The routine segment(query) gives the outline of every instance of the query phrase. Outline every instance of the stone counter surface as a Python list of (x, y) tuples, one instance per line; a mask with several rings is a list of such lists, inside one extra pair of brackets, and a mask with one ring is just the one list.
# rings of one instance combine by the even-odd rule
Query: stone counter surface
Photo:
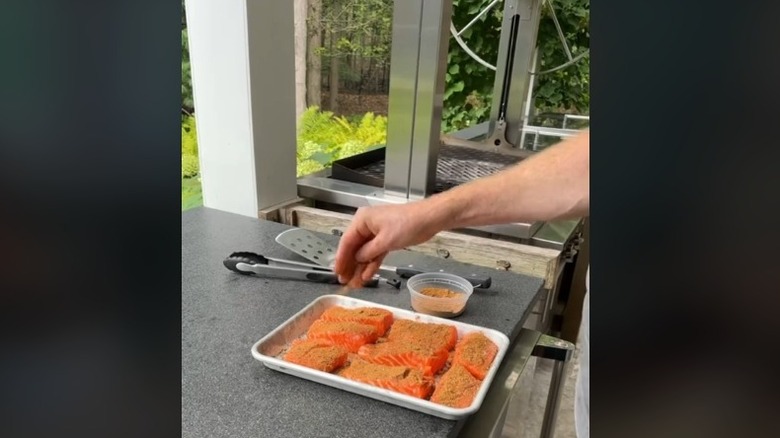
[[(233, 251), (252, 251), (266, 256), (306, 261), (275, 242), (275, 237), (290, 226), (204, 208), (182, 212), (182, 436), (187, 437), (293, 437), (361, 438), (380, 437), (426, 438), (450, 436), (458, 431), (457, 422), (434, 417), (271, 370), (252, 357), (250, 351), (254, 343), (319, 296), (338, 292), (339, 286), (300, 281), (243, 276), (227, 270), (221, 262)], [(498, 330), (513, 339), (521, 328), (542, 285), (541, 279), (454, 262), (401, 250), (387, 258), (387, 264), (407, 265), (465, 275), (473, 273), (494, 277), (490, 289), (475, 291), (465, 312), (455, 320)], [(385, 285), (350, 292), (350, 296), (411, 311), (408, 291), (402, 286), (400, 291)], [(338, 237), (320, 235), (335, 244)]]

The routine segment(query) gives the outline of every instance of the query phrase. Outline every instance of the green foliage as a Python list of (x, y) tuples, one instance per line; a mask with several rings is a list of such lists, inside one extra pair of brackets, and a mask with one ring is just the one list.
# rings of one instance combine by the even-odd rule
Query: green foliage
[(199, 169), (198, 148), (195, 121), (195, 117), (191, 115), (187, 115), (182, 118), (181, 136), (182, 140), (181, 150), (182, 154), (182, 211), (186, 210), (190, 208), (202, 205), (202, 196), (200, 179), (198, 175)]
[[(444, 107), (442, 121), (442, 131), (449, 132), (462, 129), (485, 120), (489, 117), (495, 72), (483, 66), (469, 56), (454, 39), (450, 37), (448, 57), (448, 70), (445, 77)], [(502, 7), (500, 3), (483, 16), (460, 36), (474, 52), (489, 63), (495, 63), (501, 31)], [(453, 0), (453, 8), (452, 21), (457, 29), (462, 29), (483, 9), (489, 4), (492, 0)]]
[(202, 190), (200, 178), (182, 178), (182, 211), (195, 207), (203, 205)]
[(374, 68), (384, 68), (390, 61), (390, 54), (392, 30), (392, 10), (393, 0), (323, 0), (322, 5), (321, 19), (316, 23), (309, 21), (309, 29), (318, 29), (322, 31), (324, 45), (314, 51), (322, 57), (322, 74), (329, 73), (331, 60), (337, 58), (339, 66), (339, 77), (342, 81), (356, 83), (361, 81), (363, 72), (361, 68), (349, 61), (359, 59), (364, 61), (368, 59)]
[(184, 116), (182, 122), (181, 134), (182, 140), (182, 178), (190, 178), (196, 176), (199, 172), (197, 137), (194, 116)]
[(366, 113), (361, 118), (351, 121), (344, 117), (336, 116), (330, 111), (321, 111), (317, 106), (311, 106), (302, 114), (300, 122), (297, 142), (298, 176), (304, 175), (319, 171), (331, 165), (333, 161), (366, 151), (375, 146), (385, 144), (387, 132), (387, 117)]
[[(539, 76), (535, 86), (535, 106), (541, 111), (589, 113), (589, 55), (573, 66), (554, 72)], [(573, 58), (589, 48), (589, 0), (553, 0), (552, 4)], [(568, 59), (563, 48), (548, 7), (544, 7), (539, 27), (538, 43), (540, 63), (539, 70), (543, 71), (564, 64)]]
[(316, 23), (325, 35), (337, 35), (332, 46), (320, 48), (320, 53), (330, 56), (342, 56), (348, 54), (359, 55), (363, 57), (384, 58), (389, 60), (392, 17), (392, 0), (324, 0), (320, 23)]
[[(489, 119), (495, 73), (472, 59), (451, 37), (449, 47), (442, 129), (446, 132), (462, 129)], [(535, 107), (542, 111), (557, 111), (565, 110), (583, 113), (589, 112), (589, 58), (587, 57), (570, 67), (538, 77), (534, 87)], [(574, 57), (589, 48), (589, 0), (552, 0), (553, 7)], [(489, 63), (496, 64), (503, 15), (502, 6), (497, 5), (464, 32), (461, 37), (474, 52)], [(544, 6), (537, 41), (541, 63), (539, 69), (543, 71), (563, 64), (567, 58), (548, 8)], [(453, 0), (453, 22), (457, 29), (462, 29), (492, 0)]]
[(182, 47), (181, 73), (182, 77), (181, 82), (182, 108), (191, 114), (194, 109), (194, 103), (192, 93), (191, 74), (189, 53), (188, 46), (188, 37), (187, 30), (185, 27), (182, 31), (181, 43)]

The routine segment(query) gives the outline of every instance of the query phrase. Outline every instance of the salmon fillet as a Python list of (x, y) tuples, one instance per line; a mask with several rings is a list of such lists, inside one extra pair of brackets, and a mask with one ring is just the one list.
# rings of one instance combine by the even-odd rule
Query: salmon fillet
[(388, 341), (394, 341), (412, 343), (416, 345), (421, 345), (429, 346), (436, 349), (444, 349), (448, 351), (455, 347), (458, 337), (457, 329), (453, 326), (444, 324), (426, 323), (403, 319), (399, 319), (394, 322), (388, 334)]
[(315, 339), (335, 345), (341, 346), (354, 354), (362, 345), (375, 342), (379, 336), (377, 330), (374, 326), (348, 321), (332, 321), (316, 320), (310, 327), (307, 333), (307, 339)]
[(465, 408), (471, 405), (481, 385), (481, 381), (477, 379), (468, 371), (462, 366), (458, 364), (454, 364), (440, 379), (430, 399), (432, 402), (455, 408)]
[(480, 380), (484, 379), (490, 367), (498, 352), (498, 346), (480, 332), (473, 332), (464, 336), (462, 340), (457, 344), (453, 358), (453, 363), (461, 365), (476, 378)]
[(358, 358), (354, 358), (349, 365), (337, 373), (341, 376), (356, 381), (387, 389), (419, 398), (424, 399), (430, 395), (433, 389), (433, 383), (431, 379), (425, 377), (421, 371), (413, 368), (402, 366), (390, 366), (371, 363)]
[(363, 359), (374, 363), (395, 366), (406, 366), (415, 368), (421, 370), (425, 376), (432, 376), (444, 367), (449, 357), (449, 352), (443, 348), (436, 349), (429, 346), (419, 345), (413, 343), (397, 341), (390, 341), (384, 343), (363, 345), (358, 351), (358, 355)]
[(349, 353), (345, 348), (315, 339), (308, 339), (304, 340), (297, 340), (292, 343), (289, 349), (282, 358), (289, 362), (326, 372), (331, 372), (339, 368), (345, 364)]
[(347, 308), (336, 306), (328, 309), (322, 314), (321, 319), (328, 321), (350, 321), (373, 326), (377, 328), (378, 336), (383, 336), (390, 327), (393, 322), (393, 314), (389, 311), (384, 309), (371, 307)]

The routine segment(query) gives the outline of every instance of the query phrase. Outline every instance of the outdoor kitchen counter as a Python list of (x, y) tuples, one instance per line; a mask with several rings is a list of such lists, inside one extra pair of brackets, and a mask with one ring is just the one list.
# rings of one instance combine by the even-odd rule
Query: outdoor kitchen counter
[[(290, 226), (203, 208), (182, 212), (182, 433), (184, 437), (305, 437), (350, 438), (389, 437), (420, 438), (445, 437), (457, 430), (457, 422), (438, 418), (305, 380), (268, 369), (252, 357), (250, 351), (254, 343), (319, 296), (338, 292), (340, 286), (238, 275), (226, 269), (221, 261), (232, 252), (244, 250), (274, 257), (304, 261), (274, 241), (275, 237)], [(530, 313), (531, 304), (541, 289), (541, 279), (424, 256), (407, 251), (399, 251), (387, 259), (388, 264), (399, 265), (411, 264), (433, 270), (443, 269), (456, 274), (476, 274), (492, 276), (494, 282), (488, 290), (475, 290), (465, 313), (456, 320), (499, 330), (513, 339)], [(349, 296), (410, 310), (409, 292), (382, 284), (376, 288), (352, 291)], [(336, 236), (323, 236), (327, 241), (337, 242)]]

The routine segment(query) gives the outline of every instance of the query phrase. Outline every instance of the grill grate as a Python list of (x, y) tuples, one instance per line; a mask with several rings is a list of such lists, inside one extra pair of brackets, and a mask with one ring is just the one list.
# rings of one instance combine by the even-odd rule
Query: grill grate
[[(473, 180), (496, 173), (520, 161), (521, 158), (488, 151), (484, 151), (460, 146), (441, 145), (438, 159), (436, 183), (435, 188), (436, 192), (441, 192)], [(357, 173), (384, 182), (385, 160), (383, 159), (354, 169), (352, 170)]]

